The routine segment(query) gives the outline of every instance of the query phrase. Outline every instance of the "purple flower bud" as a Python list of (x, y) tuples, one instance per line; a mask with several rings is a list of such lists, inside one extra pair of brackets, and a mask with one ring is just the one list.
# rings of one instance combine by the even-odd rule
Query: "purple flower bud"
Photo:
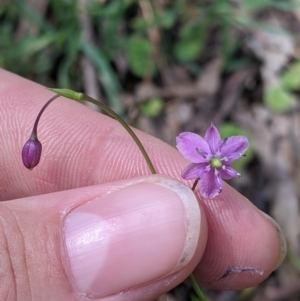
[(36, 166), (37, 166), (40, 160), (41, 155), (42, 151), (42, 145), (39, 140), (35, 137), (30, 137), (30, 138), (25, 144), (22, 150), (22, 160), (25, 167), (31, 170)]

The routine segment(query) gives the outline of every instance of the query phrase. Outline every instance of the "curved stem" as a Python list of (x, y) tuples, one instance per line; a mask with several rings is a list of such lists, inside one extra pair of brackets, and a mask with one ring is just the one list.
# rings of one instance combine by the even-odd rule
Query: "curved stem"
[(37, 128), (39, 121), (41, 117), (41, 116), (45, 110), (53, 101), (59, 97), (60, 97), (60, 95), (56, 95), (54, 96), (48, 100), (44, 106), (42, 108), (38, 114), (38, 115), (35, 121), (31, 135), (32, 140), (33, 139), (37, 139)]
[(194, 274), (190, 274), (189, 276), (189, 280), (191, 281), (192, 286), (198, 297), (201, 301), (208, 301), (208, 300), (203, 293), (199, 287), (193, 275)]
[(192, 191), (194, 191), (200, 179), (196, 179), (198, 180), (194, 180), (196, 181), (194, 182), (192, 187)]
[(47, 90), (49, 90), (54, 92), (61, 96), (75, 100), (84, 100), (92, 103), (98, 106), (107, 113), (113, 118), (117, 120), (125, 129), (129, 134), (137, 145), (143, 156), (152, 174), (156, 174), (156, 171), (145, 149), (139, 139), (130, 127), (120, 116), (107, 106), (104, 104), (82, 93), (79, 93), (72, 90), (66, 89), (61, 89), (51, 88)]
[(112, 117), (118, 121), (125, 129), (132, 138), (137, 145), (143, 156), (152, 174), (156, 174), (156, 171), (145, 149), (139, 139), (133, 131), (129, 126), (121, 117), (108, 107), (107, 106), (92, 98), (86, 95), (83, 95), (83, 100), (85, 100), (97, 105)]

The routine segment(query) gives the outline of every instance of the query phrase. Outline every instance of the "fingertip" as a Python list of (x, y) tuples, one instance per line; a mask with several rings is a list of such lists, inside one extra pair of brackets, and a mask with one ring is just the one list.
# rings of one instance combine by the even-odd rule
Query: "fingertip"
[(204, 206), (208, 221), (208, 240), (206, 250), (202, 259), (195, 272), (195, 276), (201, 285), (216, 289), (227, 289), (237, 290), (256, 285), (268, 277), (285, 255), (285, 246), (283, 242), (283, 237), (279, 235), (278, 228), (255, 207), (251, 202), (226, 184), (223, 191), (217, 198), (210, 200), (203, 200)]
[(265, 213), (266, 212), (261, 211), (261, 212), (266, 219), (269, 220), (272, 225), (273, 225), (277, 232), (279, 241), (279, 253), (277, 263), (273, 270), (275, 270), (281, 265), (287, 254), (287, 243), (284, 235), (282, 230), (280, 226), (272, 217)]

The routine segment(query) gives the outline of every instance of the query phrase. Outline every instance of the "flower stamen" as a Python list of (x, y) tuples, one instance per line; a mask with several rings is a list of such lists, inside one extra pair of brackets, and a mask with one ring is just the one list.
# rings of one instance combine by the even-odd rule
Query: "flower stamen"
[(196, 151), (200, 154), (202, 154), (201, 150), (198, 148), (196, 148)]
[(215, 157), (211, 159), (210, 164), (213, 168), (220, 168), (222, 165), (222, 161), (218, 158)]

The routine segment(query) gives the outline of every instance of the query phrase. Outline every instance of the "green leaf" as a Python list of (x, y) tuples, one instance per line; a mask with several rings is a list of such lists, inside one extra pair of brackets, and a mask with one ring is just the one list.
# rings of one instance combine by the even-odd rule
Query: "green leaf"
[(136, 17), (132, 19), (131, 26), (136, 32), (142, 33), (146, 33), (146, 31), (152, 28), (162, 27), (162, 28), (167, 29), (171, 29), (171, 27), (175, 24), (178, 13), (174, 10), (169, 10), (154, 16), (156, 17), (150, 22), (147, 22), (144, 18), (143, 16), (136, 16)]
[(300, 259), (297, 255), (293, 254), (294, 253), (290, 250), (288, 250), (287, 254), (287, 258), (291, 263), (295, 269), (296, 269), (299, 274), (300, 272)]
[(205, 35), (206, 27), (204, 24), (196, 23), (188, 23), (181, 28), (179, 35), (180, 37), (174, 48), (174, 53), (178, 60), (185, 62), (190, 62), (196, 59), (200, 54), (203, 48), (205, 41)]
[(181, 61), (189, 62), (195, 60), (199, 55), (202, 49), (201, 41), (197, 40), (185, 40), (183, 39), (176, 43), (174, 50), (176, 57)]
[(284, 113), (288, 111), (292, 108), (292, 96), (290, 93), (280, 86), (275, 86), (268, 88), (264, 93), (264, 98), (263, 100), (266, 106), (272, 110), (279, 113)]
[(140, 104), (139, 108), (141, 112), (141, 113), (149, 117), (156, 117), (160, 115), (164, 107), (164, 103), (163, 99), (157, 97), (153, 97), (155, 98), (152, 98), (146, 102)]
[(285, 1), (279, 0), (242, 0), (243, 4), (245, 5), (245, 9), (250, 10), (259, 10), (264, 9), (270, 7), (276, 8), (282, 10), (287, 10), (289, 11), (298, 7), (299, 7), (299, 3), (298, 0), (283, 0)]
[(241, 172), (245, 165), (246, 165), (250, 162), (254, 155), (254, 151), (251, 145), (252, 145), (252, 138), (249, 132), (234, 123), (227, 122), (222, 124), (219, 128), (219, 130), (220, 134), (223, 139), (232, 136), (237, 136), (241, 135), (247, 137), (249, 142), (249, 147), (247, 151), (246, 152), (246, 156), (239, 159), (233, 162), (232, 166), (238, 171)]
[(53, 35), (52, 34), (48, 34), (38, 37), (32, 37), (24, 38), (20, 44), (20, 48), (22, 45), (22, 55), (25, 56), (29, 57), (37, 53), (38, 52), (42, 51), (51, 44), (54, 40), (55, 39)]
[(94, 65), (100, 76), (100, 79), (106, 95), (107, 95), (111, 108), (119, 115), (123, 116), (123, 109), (121, 104), (119, 100), (119, 95), (121, 88), (117, 77), (109, 63), (107, 59), (103, 54), (100, 49), (91, 44), (82, 42), (81, 46), (84, 53), (91, 61)]
[(178, 15), (177, 11), (173, 9), (172, 11), (171, 9), (163, 12), (161, 14), (157, 16), (157, 24), (162, 26), (162, 27), (166, 29), (170, 29), (175, 23), (178, 16)]
[(247, 10), (259, 10), (267, 7), (271, 5), (272, 3), (272, 1), (270, 0), (243, 0), (242, 2)]
[(297, 61), (291, 65), (283, 74), (281, 78), (281, 82), (284, 88), (290, 90), (300, 90), (300, 61)]
[(155, 74), (156, 70), (156, 66), (155, 62), (153, 58), (153, 49), (152, 45), (146, 38), (140, 37), (132, 37), (129, 41), (128, 45), (127, 54), (129, 65), (131, 70), (135, 75), (139, 77), (143, 77), (147, 76), (151, 77)]
[(143, 32), (145, 33), (150, 27), (148, 23), (146, 21), (142, 16), (137, 16), (133, 18), (130, 24), (134, 31), (142, 33)]

